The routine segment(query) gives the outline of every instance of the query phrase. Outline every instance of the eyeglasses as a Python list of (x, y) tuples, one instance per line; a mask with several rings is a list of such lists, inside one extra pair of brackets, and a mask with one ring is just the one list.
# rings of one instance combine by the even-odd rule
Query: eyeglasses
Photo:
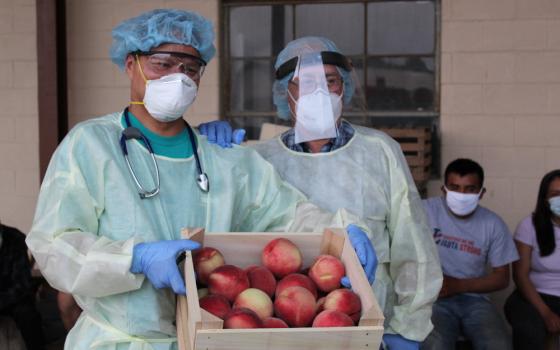
[[(293, 85), (297, 89), (300, 94), (304, 93), (304, 94), (312, 92), (321, 86), (319, 86), (320, 82), (313, 77), (302, 77), (296, 81), (290, 81), (289, 84)], [(327, 86), (329, 92), (338, 92), (341, 90), (343, 83), (343, 79), (339, 76), (333, 75), (329, 75), (325, 77)]]
[(203, 74), (206, 64), (206, 62), (200, 58), (186, 53), (180, 52), (156, 51), (150, 51), (146, 52), (136, 52), (135, 54), (139, 56), (143, 56), (147, 57), (147, 65), (151, 71), (159, 75), (167, 75), (173, 73), (184, 73), (192, 79), (195, 80), (199, 79)]

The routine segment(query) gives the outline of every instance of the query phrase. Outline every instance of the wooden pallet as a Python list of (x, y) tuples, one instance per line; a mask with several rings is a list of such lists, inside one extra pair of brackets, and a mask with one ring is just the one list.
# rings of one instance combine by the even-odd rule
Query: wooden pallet
[(280, 237), (288, 238), (299, 247), (304, 259), (304, 266), (309, 266), (314, 258), (320, 254), (331, 254), (339, 257), (344, 263), (354, 291), (359, 295), (362, 302), (362, 314), (358, 326), (350, 327), (304, 328), (223, 329), (223, 321), (199, 307), (191, 252), (187, 252), (184, 266), (187, 295), (178, 297), (177, 310), (177, 333), (179, 350), (211, 349), (267, 350), (316, 349), (361, 349), (366, 350), (379, 349), (383, 332), (384, 317), (354, 250), (351, 245), (344, 230), (340, 229), (327, 229), (322, 233), (205, 233), (199, 229), (194, 231), (184, 230), (183, 236), (220, 250), (228, 264), (232, 264), (243, 268), (260, 262), (262, 248), (271, 240)]
[(413, 178), (418, 186), (424, 185), (430, 178), (432, 162), (432, 152), (431, 133), (429, 128), (422, 127), (420, 128), (380, 128), (380, 130), (386, 133), (396, 140), (400, 145), (410, 169)]

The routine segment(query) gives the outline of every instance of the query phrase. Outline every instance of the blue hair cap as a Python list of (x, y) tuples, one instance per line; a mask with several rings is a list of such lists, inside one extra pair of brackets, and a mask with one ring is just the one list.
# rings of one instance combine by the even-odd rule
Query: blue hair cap
[(127, 54), (137, 51), (149, 51), (153, 48), (163, 44), (180, 44), (190, 46), (196, 49), (204, 61), (209, 62), (215, 54), (213, 26), (209, 20), (195, 12), (173, 9), (156, 9), (124, 21), (115, 27), (112, 32), (113, 41), (110, 50), (110, 59), (123, 70)]
[[(309, 36), (296, 39), (288, 43), (284, 49), (279, 53), (274, 66), (276, 70), (283, 64), (291, 59), (302, 55), (327, 51), (341, 53), (333, 41), (323, 37), (313, 36)], [(287, 93), (288, 83), (293, 77), (293, 72), (279, 80), (274, 81), (272, 90), (273, 94), (273, 101), (277, 109), (277, 114), (279, 118), (286, 120), (291, 119), (291, 114), (288, 102), (288, 95)], [(345, 105), (351, 102), (354, 93), (355, 84), (350, 73), (342, 69), (338, 69), (344, 82), (344, 90), (343, 101)]]

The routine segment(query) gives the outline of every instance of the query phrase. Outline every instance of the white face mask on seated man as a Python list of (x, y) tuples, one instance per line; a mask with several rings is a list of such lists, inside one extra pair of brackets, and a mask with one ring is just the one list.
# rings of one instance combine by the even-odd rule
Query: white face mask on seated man
[(446, 203), (449, 208), (455, 215), (460, 216), (466, 216), (474, 212), (478, 205), (483, 189), (478, 193), (467, 193), (455, 192), (445, 188), (446, 192)]

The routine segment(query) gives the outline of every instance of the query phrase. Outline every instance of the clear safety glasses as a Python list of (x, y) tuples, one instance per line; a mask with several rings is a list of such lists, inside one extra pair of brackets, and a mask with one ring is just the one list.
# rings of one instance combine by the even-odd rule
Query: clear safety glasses
[(139, 56), (143, 56), (147, 57), (147, 66), (154, 73), (162, 76), (174, 73), (183, 73), (190, 77), (191, 79), (196, 80), (200, 79), (203, 74), (206, 64), (206, 62), (200, 58), (186, 53), (179, 52), (157, 51), (151, 51), (147, 52), (136, 52), (135, 54)]
[[(295, 92), (297, 95), (310, 93), (321, 87), (323, 81), (318, 81), (314, 75), (307, 76), (293, 77), (295, 78), (288, 83), (296, 89)], [(327, 73), (325, 78), (327, 87), (329, 92), (341, 93), (343, 86), (343, 81), (339, 74), (336, 73), (332, 74)]]

